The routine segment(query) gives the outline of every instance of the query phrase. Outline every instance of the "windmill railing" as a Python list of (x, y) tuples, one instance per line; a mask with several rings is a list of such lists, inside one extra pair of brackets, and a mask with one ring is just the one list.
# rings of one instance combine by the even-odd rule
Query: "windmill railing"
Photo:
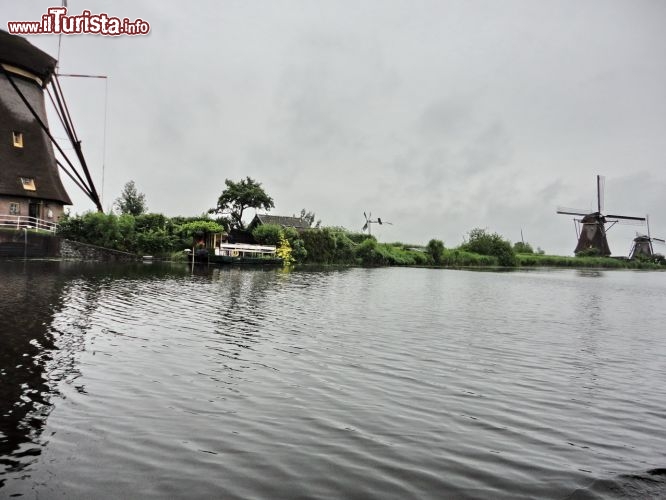
[(35, 217), (15, 215), (0, 215), (0, 228), (15, 229), (34, 229), (46, 231), (53, 233), (55, 233), (57, 229), (57, 223), (39, 218)]

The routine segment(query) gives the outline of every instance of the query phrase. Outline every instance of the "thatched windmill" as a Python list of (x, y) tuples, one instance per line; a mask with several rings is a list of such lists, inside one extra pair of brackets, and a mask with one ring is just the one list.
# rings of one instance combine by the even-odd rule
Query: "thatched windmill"
[(653, 240), (662, 243), (666, 243), (666, 240), (659, 238), (652, 237), (650, 233), (649, 222), (649, 217), (646, 215), (647, 235), (637, 233), (633, 241), (632, 247), (629, 254), (629, 259), (634, 259), (638, 257), (649, 258), (653, 257), (655, 254), (653, 244)]
[(578, 239), (578, 243), (574, 251), (575, 255), (583, 252), (594, 251), (601, 256), (610, 256), (611, 252), (607, 240), (606, 234), (608, 230), (621, 220), (626, 221), (632, 221), (636, 223), (645, 221), (645, 217), (638, 217), (619, 215), (603, 215), (604, 207), (604, 178), (597, 174), (597, 211), (591, 213), (587, 211), (567, 208), (558, 208), (556, 213), (583, 217), (580, 219), (574, 218), (574, 222)]
[[(56, 74), (56, 60), (21, 37), (0, 30), (0, 216), (20, 219), (29, 217), (33, 222), (42, 220), (54, 222), (63, 214), (63, 206), (72, 204), (59, 176), (60, 169), (71, 178), (95, 204), (98, 210), (102, 211), (101, 203), (86, 164), (81, 148), (81, 143), (76, 134)], [(77, 157), (80, 167), (76, 168), (55, 139), (48, 125), (46, 113), (45, 94), (49, 96)], [(54, 146), (59, 153), (62, 161), (56, 158)]]

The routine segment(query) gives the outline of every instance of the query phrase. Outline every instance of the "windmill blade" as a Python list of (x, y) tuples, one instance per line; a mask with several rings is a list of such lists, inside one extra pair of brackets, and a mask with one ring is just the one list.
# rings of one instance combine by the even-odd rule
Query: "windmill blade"
[(381, 218), (378, 217), (377, 221), (379, 225), (382, 225), (382, 221)]
[(589, 211), (574, 209), (563, 207), (558, 207), (556, 213), (559, 214), (573, 215), (580, 216), (585, 216), (590, 214), (590, 212)]
[(364, 217), (366, 220), (367, 222), (368, 218), (366, 212), (363, 212), (364, 216)]
[(385, 221), (384, 220), (383, 224), (393, 225), (393, 223)]
[(639, 221), (643, 222), (647, 219), (644, 217), (636, 217), (626, 216), (616, 215), (612, 215), (608, 214), (610, 215), (606, 215), (606, 218), (618, 219), (625, 220), (630, 220)]
[(597, 187), (598, 209), (598, 213), (602, 213), (604, 209), (604, 203), (605, 181), (605, 177), (597, 174)]
[(367, 230), (368, 226), (368, 223), (366, 222), (363, 227), (362, 230), (363, 231)]
[(643, 227), (644, 225), (645, 224), (641, 221), (629, 220), (623, 220), (625, 219), (620, 220), (614, 219), (616, 220), (611, 220), (608, 216), (606, 219), (606, 223), (616, 223), (620, 225), (627, 226)]
[(662, 243), (666, 243), (666, 240), (665, 239), (657, 238), (650, 238), (654, 241), (656, 241)]

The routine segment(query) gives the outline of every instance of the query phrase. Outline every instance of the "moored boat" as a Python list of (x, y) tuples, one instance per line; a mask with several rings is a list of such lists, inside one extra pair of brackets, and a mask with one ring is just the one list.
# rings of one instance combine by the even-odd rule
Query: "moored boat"
[(260, 245), (240, 243), (219, 243), (214, 249), (214, 253), (209, 255), (209, 262), (220, 264), (264, 265), (282, 265), (283, 262), (281, 258), (277, 257), (276, 247), (272, 245)]

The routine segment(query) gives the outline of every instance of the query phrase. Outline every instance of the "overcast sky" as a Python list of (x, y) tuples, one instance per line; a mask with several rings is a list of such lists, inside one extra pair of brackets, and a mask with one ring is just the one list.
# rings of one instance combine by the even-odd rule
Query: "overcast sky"
[[(256, 178), (275, 201), (274, 215), (291, 215), (306, 207), (325, 224), (361, 230), (364, 210), (395, 224), (375, 229), (381, 241), (425, 242), (438, 237), (448, 246), (458, 245), (469, 230), (481, 226), (517, 242), (522, 228), (526, 240), (550, 253), (572, 254), (576, 241), (572, 217), (555, 214), (557, 205), (586, 209), (596, 206), (596, 174), (606, 175), (606, 212), (639, 216), (650, 214), (652, 235), (666, 238), (666, 4), (663, 0), (517, 1), (472, 0), (410, 1), (137, 1), (68, 0), (70, 14), (84, 10), (150, 22), (151, 34), (137, 37), (62, 36), (60, 72), (108, 75), (108, 110), (104, 148), (105, 81), (63, 79), (64, 91), (98, 188), (103, 187), (104, 207), (109, 208), (127, 181), (134, 180), (147, 199), (149, 210), (170, 215), (197, 215), (214, 206), (226, 179)], [(8, 20), (39, 20), (54, 0), (1, 3), (3, 30)], [(627, 254), (637, 227), (617, 226), (608, 233), (613, 254)], [(58, 35), (28, 37), (31, 42), (57, 58)], [(78, 214), (93, 207), (75, 187), (67, 184)]]

